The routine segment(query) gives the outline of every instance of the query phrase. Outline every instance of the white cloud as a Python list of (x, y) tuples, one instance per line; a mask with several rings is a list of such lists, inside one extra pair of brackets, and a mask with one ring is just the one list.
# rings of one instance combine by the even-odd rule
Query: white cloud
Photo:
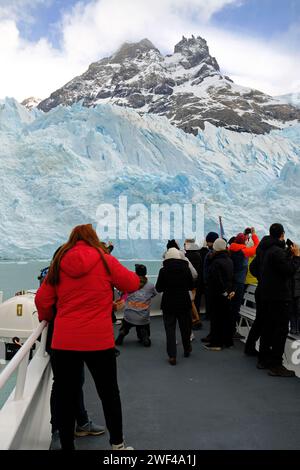
[(33, 13), (34, 9), (41, 5), (50, 5), (53, 0), (0, 0), (0, 19), (11, 19), (15, 21), (19, 21), (20, 20), (31, 23), (34, 21)]
[[(137, 41), (145, 37), (149, 39), (164, 53), (172, 52), (174, 45), (180, 40), (182, 35), (188, 36), (192, 34), (199, 35), (206, 38), (212, 54), (216, 56), (221, 68), (239, 84), (254, 87), (271, 94), (281, 94), (293, 91), (299, 91), (300, 62), (297, 48), (283, 48), (291, 36), (295, 37), (296, 27), (286, 34), (282, 43), (279, 37), (268, 43), (258, 39), (243, 36), (211, 27), (209, 21), (212, 15), (226, 5), (231, 4), (238, 6), (241, 2), (236, 0), (133, 0), (94, 0), (87, 4), (79, 2), (74, 8), (62, 17), (59, 27), (61, 34), (61, 48), (56, 50), (45, 38), (33, 44), (23, 40), (18, 30), (15, 16), (4, 19), (0, 14), (0, 63), (5, 65), (1, 67), (0, 82), (1, 95), (15, 96), (19, 101), (31, 95), (43, 98), (75, 76), (85, 71), (90, 63), (114, 52), (126, 40)], [(31, 1), (31, 5), (52, 0), (15, 0), (15, 15), (21, 3), (26, 6)], [(0, 0), (0, 13), (2, 4)]]

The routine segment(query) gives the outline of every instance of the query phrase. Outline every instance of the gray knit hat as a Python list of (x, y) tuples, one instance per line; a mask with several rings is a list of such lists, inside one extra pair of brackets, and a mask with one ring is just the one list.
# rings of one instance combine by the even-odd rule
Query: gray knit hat
[(225, 240), (221, 238), (218, 238), (214, 241), (213, 246), (213, 250), (217, 252), (220, 251), (225, 251), (227, 246)]

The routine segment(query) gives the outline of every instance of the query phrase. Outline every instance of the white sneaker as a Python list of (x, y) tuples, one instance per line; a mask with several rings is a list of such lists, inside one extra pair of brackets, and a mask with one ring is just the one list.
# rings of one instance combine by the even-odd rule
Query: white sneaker
[(121, 320), (117, 320), (115, 323), (115, 325), (121, 325), (122, 323), (122, 321)]
[(192, 332), (190, 337), (190, 341), (193, 341), (195, 338), (195, 336), (193, 332)]
[(112, 444), (112, 450), (134, 450), (134, 448), (129, 446), (126, 446), (125, 442), (123, 441), (122, 443), (118, 444)]

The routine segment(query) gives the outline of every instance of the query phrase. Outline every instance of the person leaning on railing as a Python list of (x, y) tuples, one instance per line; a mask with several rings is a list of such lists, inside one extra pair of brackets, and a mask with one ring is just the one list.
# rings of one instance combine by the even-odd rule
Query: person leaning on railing
[(76, 226), (71, 232), (68, 242), (61, 247), (51, 263), (48, 275), (37, 292), (35, 300), (40, 320), (51, 320), (53, 313), (53, 306), (56, 305), (57, 310), (51, 347), (56, 357), (57, 410), (59, 417), (59, 431), (62, 449), (74, 449), (75, 401), (74, 391), (79, 389), (81, 377), (82, 363), (85, 362), (94, 380), (98, 394), (101, 399), (107, 427), (110, 434), (110, 440), (113, 450), (125, 449), (123, 437), (121, 404), (117, 379), (114, 335), (111, 317), (113, 301), (112, 286), (122, 291), (131, 292), (137, 290), (140, 285), (140, 278), (133, 272), (121, 265), (117, 259), (107, 253), (105, 246), (99, 239), (91, 224)]

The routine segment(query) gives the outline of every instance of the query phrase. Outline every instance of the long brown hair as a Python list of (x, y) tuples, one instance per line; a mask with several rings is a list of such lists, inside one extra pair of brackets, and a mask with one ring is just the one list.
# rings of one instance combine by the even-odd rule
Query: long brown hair
[(47, 278), (47, 282), (53, 286), (59, 284), (59, 276), (60, 264), (63, 257), (67, 251), (74, 247), (77, 242), (81, 240), (85, 242), (92, 247), (96, 248), (100, 255), (106, 270), (109, 275), (111, 274), (109, 267), (105, 258), (104, 253), (109, 253), (109, 252), (104, 243), (100, 241), (95, 230), (93, 229), (92, 224), (87, 224), (83, 225), (79, 225), (74, 228), (71, 233), (68, 242), (64, 244), (59, 248), (54, 257), (51, 263), (48, 274)]

